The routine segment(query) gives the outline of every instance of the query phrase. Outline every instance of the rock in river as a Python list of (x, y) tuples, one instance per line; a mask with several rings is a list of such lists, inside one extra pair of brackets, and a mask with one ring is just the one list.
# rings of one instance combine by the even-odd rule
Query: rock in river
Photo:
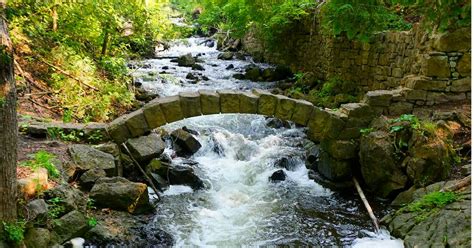
[(123, 211), (127, 211), (130, 213), (135, 213), (139, 214), (151, 211), (151, 206), (149, 202), (148, 190), (146, 184), (133, 182), (121, 177), (115, 177), (113, 178), (103, 178), (99, 179), (91, 190), (90, 197), (95, 200), (97, 206), (106, 208), (110, 208)]

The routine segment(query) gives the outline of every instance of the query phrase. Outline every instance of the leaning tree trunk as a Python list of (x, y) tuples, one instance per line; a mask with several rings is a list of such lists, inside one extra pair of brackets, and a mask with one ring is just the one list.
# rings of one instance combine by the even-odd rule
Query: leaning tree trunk
[(8, 29), (4, 13), (6, 5), (6, 0), (0, 0), (0, 9), (1, 13), (0, 20), (0, 221), (13, 221), (17, 218), (16, 203), (16, 171), (17, 149), (17, 130), (16, 107), (16, 93), (13, 70), (13, 52), (11, 42), (8, 33)]

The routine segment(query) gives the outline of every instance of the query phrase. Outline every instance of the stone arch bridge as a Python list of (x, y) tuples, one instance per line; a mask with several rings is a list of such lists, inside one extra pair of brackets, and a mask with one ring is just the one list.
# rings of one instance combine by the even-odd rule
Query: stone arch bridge
[(336, 181), (346, 179), (351, 175), (358, 161), (359, 139), (361, 135), (360, 130), (367, 127), (374, 118), (382, 114), (393, 115), (398, 115), (412, 112), (415, 99), (409, 98), (415, 90), (404, 88), (392, 90), (383, 90), (369, 91), (365, 96), (362, 102), (343, 104), (339, 109), (322, 109), (307, 101), (292, 99), (285, 96), (272, 94), (263, 90), (254, 90), (250, 92), (246, 92), (231, 90), (220, 90), (216, 91), (202, 90), (195, 92), (183, 92), (178, 95), (155, 99), (138, 110), (118, 118), (106, 125), (106, 130), (109, 137), (117, 143), (121, 144), (129, 139), (145, 135), (151, 130), (169, 123), (196, 116), (227, 113), (257, 114), (267, 116), (273, 116), (283, 120), (292, 121), (308, 128), (308, 138), (314, 142), (320, 143), (321, 157), (318, 167), (318, 171), (327, 178)]

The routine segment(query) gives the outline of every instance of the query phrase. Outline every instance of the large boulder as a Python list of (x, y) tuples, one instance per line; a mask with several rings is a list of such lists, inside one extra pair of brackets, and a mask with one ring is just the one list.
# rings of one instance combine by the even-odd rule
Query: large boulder
[(188, 54), (181, 56), (177, 59), (178, 65), (178, 66), (187, 67), (192, 67), (196, 62), (195, 58), (190, 53)]
[(359, 156), (362, 176), (368, 188), (380, 196), (385, 197), (389, 196), (392, 192), (400, 190), (406, 186), (408, 179), (404, 172), (400, 162), (395, 156), (396, 152), (393, 143), (393, 139), (388, 132), (381, 131), (376, 131), (364, 136), (361, 139)]
[(27, 204), (28, 218), (31, 220), (39, 219), (39, 220), (43, 219), (43, 220), (47, 217), (48, 213), (48, 206), (44, 199), (37, 199), (32, 201), (31, 201)]
[(60, 185), (56, 187), (45, 192), (45, 199), (49, 200), (55, 198), (61, 201), (56, 204), (64, 207), (65, 213), (74, 210), (85, 211), (87, 203), (87, 197), (81, 191), (74, 187), (66, 184), (67, 185)]
[(233, 59), (234, 55), (234, 53), (232, 52), (224, 52), (218, 55), (218, 59), (225, 60), (229, 60)]
[(159, 175), (163, 179), (169, 180), (168, 183), (172, 185), (186, 185), (191, 187), (196, 190), (204, 188), (204, 184), (202, 180), (197, 176), (194, 170), (191, 165), (180, 165), (174, 164), (162, 163), (158, 160), (153, 160), (148, 167), (149, 172), (155, 174)]
[(449, 175), (451, 170), (451, 163), (453, 162), (451, 159), (449, 147), (443, 140), (434, 135), (427, 137), (415, 132), (412, 137), (409, 143), (409, 151), (408, 149), (409, 156), (404, 159), (403, 164), (406, 168), (408, 176), (414, 184), (418, 187), (446, 179)]
[(83, 174), (81, 175), (79, 179), (79, 183), (81, 187), (81, 189), (89, 191), (93, 186), (98, 179), (102, 177), (106, 177), (106, 173), (105, 171), (101, 169), (96, 168), (87, 171)]
[(275, 182), (284, 181), (286, 178), (286, 173), (282, 170), (277, 170), (279, 171), (275, 171), (269, 178), (269, 179), (271, 182)]
[(173, 138), (173, 146), (178, 156), (187, 157), (192, 155), (198, 151), (201, 147), (201, 145), (197, 139), (193, 137), (193, 135), (186, 131), (182, 129), (177, 129), (171, 133), (171, 137)]
[(68, 240), (73, 239), (71, 238), (79, 237), (86, 233), (89, 228), (88, 221), (87, 217), (82, 213), (76, 210), (74, 210), (65, 215), (59, 219), (58, 219), (53, 222), (54, 240), (61, 244)]
[(320, 153), (320, 158), (317, 164), (317, 171), (324, 177), (332, 181), (336, 181), (337, 182), (349, 180), (352, 175), (352, 168), (355, 161), (349, 160), (343, 160), (337, 159), (331, 156), (327, 151), (321, 150)]
[(165, 148), (165, 144), (159, 135), (155, 133), (152, 133), (147, 136), (143, 136), (138, 138), (133, 139), (129, 139), (126, 144), (131, 153), (134, 159), (136, 159), (139, 163), (143, 164), (147, 164), (151, 159), (159, 157), (163, 152)]
[(249, 66), (246, 70), (244, 75), (245, 77), (245, 79), (253, 81), (263, 81), (262, 75), (262, 71), (259, 67), (255, 66)]
[(77, 167), (75, 171), (81, 173), (91, 169), (98, 168), (104, 170), (108, 176), (112, 176), (116, 174), (115, 158), (110, 154), (103, 152), (92, 147), (87, 145), (77, 144), (69, 146), (69, 152), (73, 161)]
[(100, 178), (92, 188), (90, 194), (90, 198), (94, 199), (97, 206), (106, 208), (110, 208), (122, 211), (127, 211), (130, 213), (134, 213), (138, 214), (148, 212), (151, 210), (151, 206), (149, 202), (148, 190), (146, 184), (133, 182), (121, 177), (115, 177), (111, 178)]
[(41, 248), (48, 247), (51, 237), (50, 231), (48, 229), (44, 228), (31, 228), (26, 231), (24, 238), (24, 242), (27, 248)]
[[(471, 195), (470, 184), (467, 187), (456, 193), (457, 197), (455, 201), (444, 206), (411, 211), (407, 208), (403, 208), (383, 218), (381, 222), (388, 227), (390, 233), (396, 237), (403, 239), (406, 247), (470, 247), (471, 241)], [(453, 180), (454, 181), (436, 183), (425, 188), (421, 188), (414, 191), (410, 194), (412, 197), (409, 201), (405, 201), (404, 204), (409, 204), (417, 201), (427, 194), (433, 192), (438, 191), (443, 187), (455, 185), (459, 181)]]

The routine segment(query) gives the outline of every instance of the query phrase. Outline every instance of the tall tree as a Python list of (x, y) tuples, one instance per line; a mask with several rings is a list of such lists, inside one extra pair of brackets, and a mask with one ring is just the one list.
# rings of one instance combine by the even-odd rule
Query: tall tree
[(7, 0), (0, 0), (0, 221), (13, 221), (17, 218), (16, 201), (16, 172), (17, 150), (17, 133), (16, 102), (16, 92), (13, 69), (13, 51), (11, 41), (9, 37), (7, 24), (5, 16), (5, 11)]

